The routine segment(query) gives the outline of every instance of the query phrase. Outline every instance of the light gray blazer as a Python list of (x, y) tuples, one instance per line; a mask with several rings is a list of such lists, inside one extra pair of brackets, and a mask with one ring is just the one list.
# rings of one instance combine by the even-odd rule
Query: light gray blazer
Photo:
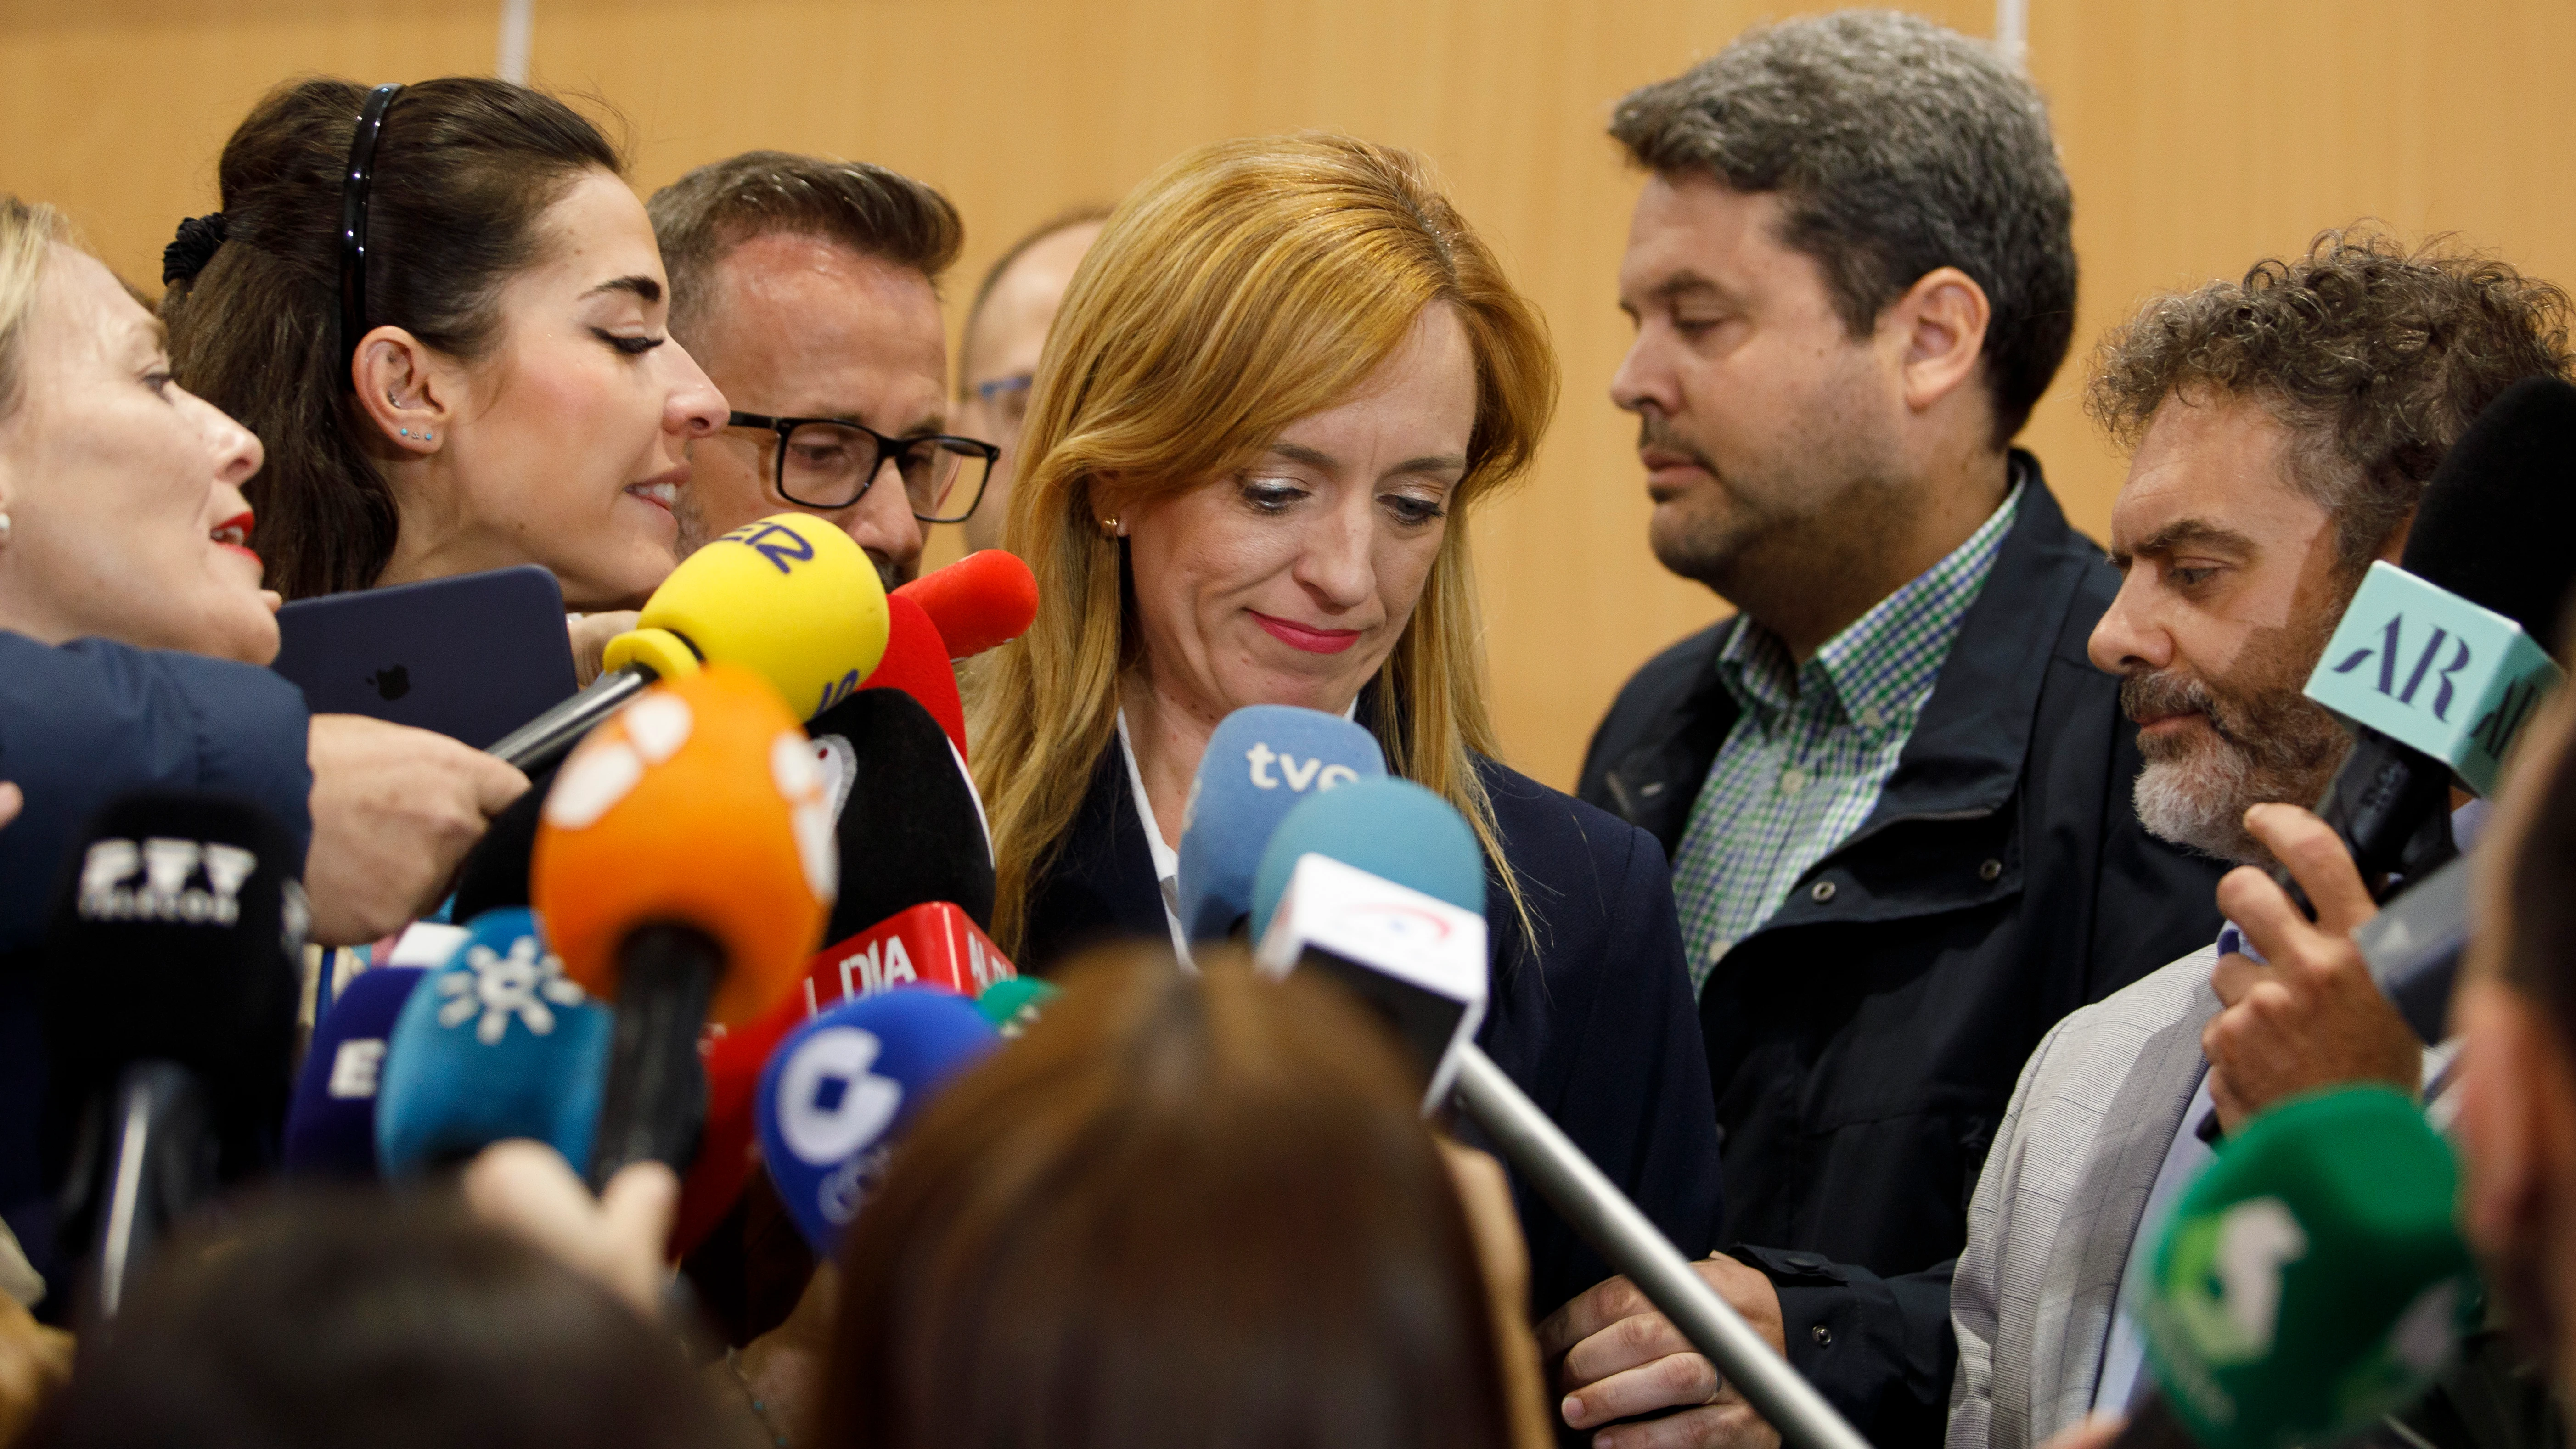
[(2025, 1067), (1968, 1209), (1968, 1240), (1951, 1285), (1951, 1311), (1958, 1349), (1946, 1449), (2031, 1449), (2088, 1415), (2114, 1317), (2119, 1284), (2151, 1190), (2205, 1069), (2199, 1035), (2220, 1008), (2208, 984), (2218, 954), (2212, 944), (2067, 1017), (2047, 1034)]

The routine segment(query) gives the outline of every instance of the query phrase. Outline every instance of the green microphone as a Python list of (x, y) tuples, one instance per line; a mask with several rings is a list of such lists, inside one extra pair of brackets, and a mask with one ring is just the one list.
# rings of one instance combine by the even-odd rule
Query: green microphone
[(2122, 1446), (2170, 1440), (2174, 1431), (2205, 1449), (2288, 1449), (2345, 1439), (2413, 1401), (2444, 1371), (2483, 1300), (2471, 1253), (2453, 1223), (2459, 1172), (2450, 1149), (2406, 1094), (2374, 1086), (2340, 1089), (2291, 1100), (2246, 1122), (2177, 1202), (2134, 1306), (2160, 1393), (2121, 1436)]

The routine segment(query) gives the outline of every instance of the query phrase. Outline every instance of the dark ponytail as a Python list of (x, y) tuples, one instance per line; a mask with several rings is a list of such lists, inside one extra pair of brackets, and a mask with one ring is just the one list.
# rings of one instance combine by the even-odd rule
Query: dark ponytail
[[(162, 305), (179, 382), (248, 426), (265, 444), (268, 463), (247, 486), (269, 584), (290, 599), (368, 587), (395, 551), (399, 511), (365, 441), (369, 422), (349, 395), (349, 364), (337, 340), (341, 177), (366, 89), (341, 79), (306, 79), (265, 96), (227, 142), (218, 167), (224, 231), (193, 276), (175, 277)], [(623, 158), (597, 127), (557, 99), (526, 87), (488, 78), (449, 77), (407, 86), (390, 101), (375, 156), (369, 203), (366, 315), (370, 325), (400, 325), (441, 353), (469, 362), (488, 352), (501, 330), (496, 294), (511, 275), (537, 261), (539, 217), (586, 171), (624, 174)]]

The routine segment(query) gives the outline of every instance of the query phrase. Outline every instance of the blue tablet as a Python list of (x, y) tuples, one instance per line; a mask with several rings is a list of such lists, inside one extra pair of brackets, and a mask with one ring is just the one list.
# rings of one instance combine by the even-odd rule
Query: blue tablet
[(437, 731), (483, 749), (575, 692), (575, 675), (560, 588), (552, 575), (540, 566), (523, 566), (298, 601), (279, 610), (281, 649), (271, 668), (301, 688), (312, 712), (352, 713)]

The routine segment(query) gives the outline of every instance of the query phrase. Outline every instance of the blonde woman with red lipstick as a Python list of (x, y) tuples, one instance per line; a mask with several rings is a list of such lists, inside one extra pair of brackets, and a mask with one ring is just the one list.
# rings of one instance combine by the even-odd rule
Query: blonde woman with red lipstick
[[(318, 938), (337, 945), (368, 940), (399, 923), (437, 891), (489, 816), (526, 788), (520, 773), (438, 734), (347, 716), (309, 716), (296, 689), (262, 667), (277, 653), (276, 594), (262, 588), (255, 521), (242, 492), (264, 463), (259, 439), (173, 380), (160, 326), (98, 261), (68, 243), (53, 211), (0, 196), (0, 776), (24, 792), (24, 815), (0, 834), (0, 957), (33, 942), (71, 835), (110, 797), (144, 787), (221, 791), (259, 801), (297, 838), (312, 837), (306, 880)], [(0, 1196), (6, 1196), (6, 1146), (0, 1145)], [(0, 1082), (0, 1120), (14, 1106)]]
[[(1660, 847), (1646, 834), (1500, 765), (1485, 702), (1467, 520), (1529, 463), (1553, 405), (1556, 369), (1538, 316), (1411, 154), (1347, 138), (1313, 136), (1220, 143), (1175, 160), (1119, 207), (1077, 272), (1038, 367), (1008, 543), (1036, 572), (1043, 604), (1033, 629), (994, 660), (972, 700), (978, 774), (997, 846), (996, 935), (1024, 968), (1044, 972), (1075, 947), (1110, 936), (1168, 940), (1167, 891), (1188, 791), (1211, 731), (1233, 709), (1264, 703), (1351, 713), (1378, 737), (1391, 770), (1444, 795), (1472, 822), (1487, 854), (1495, 975), (1483, 1045), (1685, 1251), (1706, 1251), (1718, 1226), (1717, 1143), (1707, 1070)], [(1550, 1310), (1608, 1271), (1550, 1212), (1530, 1213), (1534, 1307)]]
[(263, 98), (228, 141), (218, 167), (224, 210), (183, 224), (166, 257), (164, 305), (180, 380), (259, 434), (269, 464), (247, 487), (262, 521), (268, 583), (290, 599), (535, 562), (553, 571), (572, 610), (632, 608), (676, 565), (674, 501), (689, 479), (687, 444), (724, 424), (725, 400), (666, 329), (670, 291), (650, 223), (613, 146), (591, 123), (550, 95), (492, 78), (453, 77), (371, 90), (340, 79), (294, 81)]

